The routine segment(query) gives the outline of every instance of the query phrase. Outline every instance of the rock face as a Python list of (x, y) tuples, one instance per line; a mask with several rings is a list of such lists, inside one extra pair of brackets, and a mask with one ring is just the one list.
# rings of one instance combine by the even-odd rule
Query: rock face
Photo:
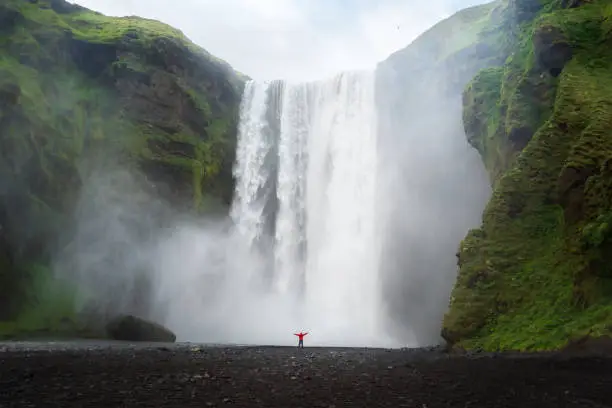
[(111, 339), (125, 341), (160, 342), (168, 342), (173, 343), (176, 339), (176, 335), (166, 328), (160, 325), (131, 315), (117, 317), (109, 322), (106, 326), (106, 330), (108, 335)]
[(206, 211), (206, 203), (217, 202), (223, 206), (230, 202), (233, 189), (231, 169), (235, 148), (237, 117), (244, 78), (225, 63), (193, 44), (179, 31), (158, 22), (134, 17), (110, 18), (61, 0), (5, 0), (0, 6), (0, 228), (0, 308), (5, 319), (38, 299), (32, 299), (24, 285), (30, 279), (30, 264), (48, 265), (51, 255), (63, 243), (59, 238), (68, 234), (73, 227), (71, 217), (80, 193), (94, 170), (120, 167), (141, 175), (142, 185), (151, 190), (152, 195), (181, 211)]
[(531, 350), (561, 348), (572, 339), (588, 334), (593, 337), (607, 336), (612, 326), (610, 264), (612, 206), (611, 185), (612, 140), (610, 136), (612, 112), (612, 59), (608, 50), (612, 35), (610, 9), (601, 2), (547, 1), (531, 6), (529, 1), (508, 1), (513, 12), (507, 15), (507, 24), (518, 36), (511, 37), (509, 58), (502, 64), (480, 71), (464, 91), (464, 122), (468, 140), (480, 152), (494, 186), (493, 195), (484, 212), (482, 227), (469, 232), (461, 244), (458, 256), (459, 276), (451, 297), (450, 307), (444, 319), (442, 334), (452, 344), (467, 348)]

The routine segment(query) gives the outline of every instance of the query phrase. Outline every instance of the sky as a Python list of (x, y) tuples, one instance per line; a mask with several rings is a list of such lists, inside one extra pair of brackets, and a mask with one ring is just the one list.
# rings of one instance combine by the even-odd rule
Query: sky
[(239, 71), (255, 79), (262, 80), (276, 79), (309, 80), (327, 77), (343, 70), (371, 68), (394, 52), (406, 46), (419, 35), (437, 22), (466, 7), (486, 2), (482, 0), (229, 0), (71, 0), (81, 5), (108, 15), (118, 16), (133, 15), (160, 20), (182, 30), (191, 40), (216, 56), (226, 61)]

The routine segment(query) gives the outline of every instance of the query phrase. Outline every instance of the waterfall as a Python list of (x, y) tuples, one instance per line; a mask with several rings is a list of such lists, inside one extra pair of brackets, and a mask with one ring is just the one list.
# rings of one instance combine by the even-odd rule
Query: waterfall
[(265, 159), (274, 146), (273, 134), (266, 132), (268, 125), (266, 119), (269, 83), (257, 84), (250, 82), (246, 84), (242, 102), (239, 129), (239, 141), (237, 149), (238, 160), (234, 172), (237, 182), (231, 214), (239, 233), (249, 242), (255, 242), (262, 238), (266, 228), (264, 213), (264, 208), (269, 194), (262, 194), (266, 184), (271, 178), (271, 170)]
[(89, 175), (79, 196), (73, 242), (54, 258), (55, 274), (79, 288), (79, 309), (110, 313), (136, 313), (160, 322), (176, 332), (178, 341), (294, 345), (293, 331), (308, 330), (307, 345), (344, 346), (414, 346), (438, 344), (441, 321), (456, 274), (456, 248), (468, 229), (478, 225), (490, 192), (487, 175), (476, 151), (467, 144), (461, 121), (461, 95), (448, 93), (435, 73), (426, 80), (415, 74), (407, 81), (405, 70), (385, 63), (372, 72), (346, 72), (326, 80), (303, 83), (278, 81), (246, 83), (241, 103), (234, 175), (236, 185), (229, 217), (209, 214), (200, 218), (178, 213), (159, 199), (144, 177), (131, 169), (102, 169)]
[(270, 294), (294, 300), (299, 306), (294, 315), (294, 325), (286, 330), (312, 330), (312, 342), (324, 344), (380, 345), (387, 341), (382, 334), (380, 288), (378, 276), (380, 241), (376, 236), (377, 122), (374, 93), (374, 72), (345, 72), (329, 80), (307, 83), (247, 82), (241, 109), (237, 158), (234, 173), (237, 180), (235, 198), (231, 213), (236, 232), (258, 256), (262, 257), (266, 266), (258, 271), (251, 270), (245, 273), (260, 275)]

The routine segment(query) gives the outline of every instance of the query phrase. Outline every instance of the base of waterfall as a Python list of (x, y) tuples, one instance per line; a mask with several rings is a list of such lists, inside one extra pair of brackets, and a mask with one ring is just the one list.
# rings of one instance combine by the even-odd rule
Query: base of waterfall
[(180, 343), (170, 344), (152, 344), (117, 342), (16, 343), (0, 343), (0, 407), (19, 406), (106, 407), (125, 406), (166, 407), (326, 407), (412, 407), (416, 408), (459, 407), (597, 407), (612, 406), (612, 356), (608, 354), (570, 354), (562, 352), (542, 354), (446, 354), (442, 348), (415, 349), (312, 348), (248, 346), (216, 346)]

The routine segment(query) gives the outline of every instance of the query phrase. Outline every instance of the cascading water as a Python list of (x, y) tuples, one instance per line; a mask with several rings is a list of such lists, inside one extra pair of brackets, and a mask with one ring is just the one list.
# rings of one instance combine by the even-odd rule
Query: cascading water
[(343, 346), (413, 346), (435, 344), (439, 338), (439, 326), (456, 272), (455, 248), (470, 226), (477, 225), (490, 192), (487, 178), (476, 152), (468, 146), (461, 128), (461, 98), (431, 88), (435, 77), (420, 87), (402, 85), (393, 67), (382, 66), (375, 72), (346, 72), (328, 80), (307, 83), (247, 82), (242, 99), (234, 175), (237, 183), (229, 219), (212, 215), (198, 219), (182, 216), (157, 200), (144, 181), (127, 170), (94, 172), (84, 184), (76, 214), (78, 222), (73, 241), (55, 260), (57, 275), (79, 287), (83, 299), (80, 308), (104, 313), (134, 313), (158, 321), (175, 331), (179, 341), (295, 345), (292, 331), (309, 330), (308, 345)]
[(249, 81), (245, 87), (241, 110), (240, 125), (239, 129), (240, 139), (237, 150), (238, 161), (234, 173), (237, 178), (236, 192), (231, 213), (238, 231), (248, 242), (254, 242), (262, 236), (265, 228), (264, 209), (267, 197), (262, 196), (262, 191), (270, 177), (270, 168), (266, 164), (265, 158), (274, 145), (273, 135), (265, 132), (267, 127), (266, 118), (269, 83), (257, 84)]
[[(296, 300), (291, 330), (312, 330), (311, 344), (378, 345), (389, 344), (382, 334), (379, 314), (381, 310), (380, 287), (378, 280), (379, 251), (376, 233), (376, 137), (377, 121), (374, 103), (374, 72), (347, 72), (327, 81), (297, 84), (261, 83), (251, 81), (246, 85), (242, 107), (235, 173), (237, 184), (232, 213), (236, 234), (269, 266), (254, 273), (262, 274), (271, 273), (267, 290), (275, 297)], [(265, 208), (275, 208), (272, 216)], [(273, 244), (261, 246), (260, 242), (269, 242)], [(270, 186), (275, 186), (275, 194), (271, 193)]]

